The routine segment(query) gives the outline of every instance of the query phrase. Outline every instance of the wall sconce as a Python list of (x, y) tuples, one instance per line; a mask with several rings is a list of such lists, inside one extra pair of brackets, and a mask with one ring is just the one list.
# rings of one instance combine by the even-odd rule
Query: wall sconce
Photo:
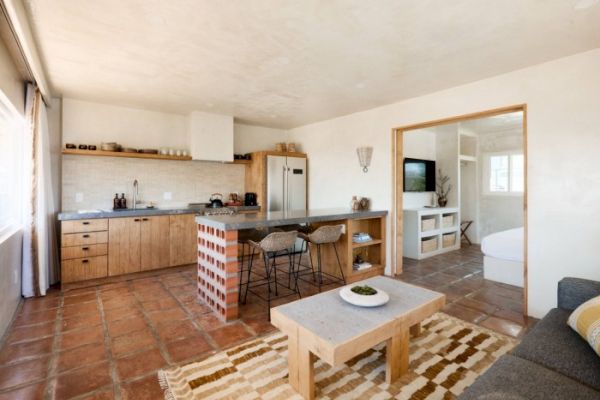
[(357, 153), (359, 160), (360, 165), (362, 168), (364, 173), (368, 172), (368, 168), (370, 165), (372, 157), (373, 149), (372, 147), (360, 147), (358, 148), (357, 149)]

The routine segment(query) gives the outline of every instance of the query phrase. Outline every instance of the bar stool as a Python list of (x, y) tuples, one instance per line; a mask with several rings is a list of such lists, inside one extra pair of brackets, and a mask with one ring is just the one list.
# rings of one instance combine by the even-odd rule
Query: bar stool
[[(309, 253), (310, 268), (310, 272), (313, 276), (313, 281), (316, 281), (320, 292), (323, 284), (323, 276), (325, 275), (334, 281), (330, 283), (341, 282), (346, 285), (345, 277), (337, 249), (336, 243), (340, 238), (345, 228), (345, 225), (342, 224), (338, 225), (327, 225), (319, 227), (311, 233), (307, 234), (301, 233), (298, 235), (304, 240), (307, 245), (307, 251), (310, 247), (309, 244), (315, 245), (317, 249), (317, 270), (315, 271), (312, 259), (312, 254)], [(336, 257), (341, 276), (341, 280), (339, 277), (323, 272), (322, 269), (321, 246), (328, 244), (332, 244)], [(302, 254), (301, 252), (298, 264), (297, 274), (300, 276), (300, 265)]]
[[(250, 242), (259, 242), (267, 236), (271, 232), (266, 228), (264, 229), (259, 228), (255, 229), (242, 230), (238, 231), (238, 243), (241, 247), (240, 265), (239, 274), (239, 290), (238, 303), (242, 303), (241, 298), (242, 288), (245, 284), (243, 282), (244, 273), (249, 272), (250, 260), (250, 256), (253, 250), (252, 245), (251, 247)], [(244, 261), (247, 255), (248, 255), (248, 259), (246, 268), (244, 268)], [(245, 253), (248, 246), (248, 254)]]
[[(258, 242), (249, 239), (249, 244), (252, 249), (252, 251), (247, 272), (246, 286), (243, 301), (246, 302), (248, 292), (250, 292), (266, 302), (269, 310), (269, 320), (270, 318), (270, 309), (272, 294), (274, 291), (275, 296), (279, 296), (279, 292), (278, 288), (282, 287), (292, 292), (280, 297), (285, 297), (297, 294), (301, 298), (300, 290), (298, 288), (297, 275), (295, 271), (291, 251), (295, 243), (298, 236), (298, 231), (291, 231), (289, 232), (272, 232)], [(290, 279), (288, 279), (289, 285), (285, 285), (277, 280), (277, 271), (276, 258), (285, 255), (288, 257), (288, 266), (287, 273), (289, 277), (293, 276), (293, 288)], [(255, 280), (251, 279), (254, 257), (257, 252), (262, 253), (265, 269), (265, 275)], [(252, 289), (265, 285), (267, 285), (267, 297), (266, 299)], [(273, 290), (271, 287), (273, 283)]]

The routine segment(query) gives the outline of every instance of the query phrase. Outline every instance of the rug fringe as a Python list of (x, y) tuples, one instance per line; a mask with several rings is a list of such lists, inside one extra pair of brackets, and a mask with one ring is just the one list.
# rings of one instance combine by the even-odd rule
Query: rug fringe
[(164, 391), (165, 400), (176, 400), (175, 396), (172, 390), (169, 386), (168, 380), (166, 375), (166, 371), (162, 370), (158, 370), (158, 382), (160, 386)]

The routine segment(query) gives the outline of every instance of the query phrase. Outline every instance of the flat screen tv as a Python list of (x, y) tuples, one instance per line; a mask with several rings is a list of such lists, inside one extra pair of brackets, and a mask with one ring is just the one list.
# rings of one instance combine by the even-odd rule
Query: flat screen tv
[(404, 158), (404, 192), (431, 192), (435, 191), (435, 173), (436, 169), (435, 165), (435, 161), (408, 158)]

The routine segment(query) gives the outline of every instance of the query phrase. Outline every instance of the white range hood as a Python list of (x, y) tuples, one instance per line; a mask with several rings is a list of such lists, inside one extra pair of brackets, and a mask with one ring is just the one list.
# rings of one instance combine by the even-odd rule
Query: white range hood
[(233, 116), (207, 113), (198, 111), (193, 111), (188, 118), (188, 129), (190, 140), (190, 148), (192, 160), (214, 161), (229, 162), (233, 161), (234, 145), (234, 121)]

